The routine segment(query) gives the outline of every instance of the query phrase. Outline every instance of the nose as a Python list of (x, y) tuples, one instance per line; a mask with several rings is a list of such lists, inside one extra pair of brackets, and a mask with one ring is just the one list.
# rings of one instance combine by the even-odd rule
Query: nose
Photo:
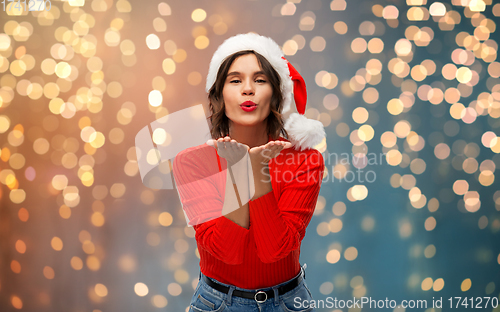
[(254, 95), (254, 89), (253, 82), (250, 80), (252, 79), (245, 79), (242, 84), (242, 94), (245, 95)]

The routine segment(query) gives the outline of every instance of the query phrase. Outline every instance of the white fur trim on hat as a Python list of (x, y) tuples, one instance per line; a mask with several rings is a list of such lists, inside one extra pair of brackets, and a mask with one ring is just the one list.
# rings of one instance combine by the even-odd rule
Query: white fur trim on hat
[(282, 113), (289, 112), (292, 101), (293, 83), (290, 77), (290, 73), (286, 59), (282, 58), (283, 54), (282, 50), (276, 42), (270, 38), (253, 33), (235, 35), (225, 40), (218, 48), (214, 54), (210, 63), (206, 84), (206, 92), (208, 93), (216, 80), (218, 71), (223, 61), (231, 55), (237, 52), (247, 50), (252, 50), (258, 53), (267, 59), (280, 76), (281, 83), (280, 88), (284, 98), (283, 108)]
[(290, 142), (294, 147), (296, 149), (300, 151), (305, 150), (303, 149), (313, 148), (320, 143), (326, 135), (323, 124), (320, 121), (306, 118), (305, 116), (297, 113), (292, 113), (288, 118), (285, 123), (284, 127), (289, 135)]

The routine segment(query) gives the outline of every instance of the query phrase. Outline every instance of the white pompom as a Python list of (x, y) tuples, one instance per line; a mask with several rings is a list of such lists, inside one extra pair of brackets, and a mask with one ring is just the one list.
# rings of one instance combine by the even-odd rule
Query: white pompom
[(297, 113), (292, 113), (286, 121), (284, 127), (289, 135), (289, 139), (293, 146), (300, 151), (305, 149), (312, 148), (321, 142), (326, 136), (323, 124), (320, 121), (306, 118), (305, 116)]

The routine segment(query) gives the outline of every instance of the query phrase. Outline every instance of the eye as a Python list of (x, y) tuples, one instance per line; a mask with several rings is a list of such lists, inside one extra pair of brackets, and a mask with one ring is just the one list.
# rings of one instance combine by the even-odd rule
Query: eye
[(260, 83), (266, 83), (266, 80), (260, 79), (258, 79), (257, 82)]
[(236, 79), (232, 80), (231, 79), (230, 83), (237, 83), (241, 81), (237, 79)]

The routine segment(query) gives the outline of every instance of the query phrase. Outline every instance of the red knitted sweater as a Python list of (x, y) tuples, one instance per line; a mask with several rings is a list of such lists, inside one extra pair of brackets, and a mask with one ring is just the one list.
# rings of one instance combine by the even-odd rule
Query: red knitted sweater
[[(292, 148), (284, 150), (269, 163), (269, 172), (271, 177), (272, 191), (254, 200), (249, 202), (250, 226), (246, 229), (223, 216), (195, 225), (195, 235), (200, 256), (200, 267), (202, 273), (223, 283), (246, 289), (258, 289), (276, 285), (292, 278), (300, 271), (299, 257), (301, 243), (315, 208), (324, 172), (324, 158), (318, 150), (310, 149), (300, 152)], [(225, 172), (227, 165), (226, 159), (218, 157), (215, 148), (205, 144), (182, 151), (174, 160), (173, 172), (184, 211), (221, 211), (225, 194), (226, 175), (217, 173)], [(179, 186), (196, 180), (198, 187), (184, 188)], [(279, 140), (288, 141), (280, 136)]]

